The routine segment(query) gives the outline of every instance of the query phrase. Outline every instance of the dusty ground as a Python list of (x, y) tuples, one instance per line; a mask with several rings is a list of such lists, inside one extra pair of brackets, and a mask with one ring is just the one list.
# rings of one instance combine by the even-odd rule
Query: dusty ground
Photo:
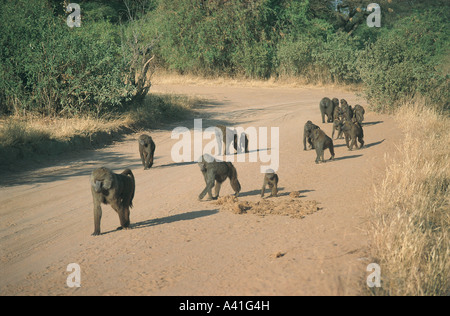
[[(373, 184), (380, 180), (385, 168), (385, 153), (394, 153), (400, 134), (391, 117), (368, 112), (364, 126), (366, 148), (349, 152), (341, 139), (336, 141), (336, 161), (318, 165), (314, 163), (314, 151), (303, 151), (302, 136), (304, 123), (310, 119), (331, 135), (332, 124), (321, 124), (318, 103), (323, 96), (346, 98), (349, 104), (367, 104), (352, 93), (324, 88), (303, 88), (164, 85), (154, 87), (153, 91), (191, 94), (207, 99), (207, 105), (199, 111), (198, 118), (203, 118), (203, 128), (219, 122), (235, 126), (280, 127), (280, 197), (269, 199), (274, 203), (287, 203), (295, 191), (301, 192), (297, 199), (318, 202), (319, 210), (302, 218), (278, 215), (237, 214), (222, 208), (214, 202), (200, 202), (196, 198), (204, 186), (204, 180), (196, 163), (174, 163), (171, 159), (171, 147), (178, 141), (170, 139), (172, 129), (177, 126), (193, 127), (193, 120), (178, 123), (161, 130), (149, 131), (156, 143), (155, 166), (144, 172), (139, 159), (136, 135), (130, 135), (125, 140), (103, 149), (66, 155), (53, 160), (49, 166), (24, 173), (4, 173), (0, 181), (0, 295), (315, 295), (357, 295), (365, 285), (366, 267), (370, 262), (367, 257), (368, 241), (366, 230)], [(131, 215), (133, 230), (117, 231), (118, 217), (109, 206), (103, 206), (102, 236), (92, 237), (93, 228), (92, 201), (89, 186), (89, 173), (103, 164), (118, 172), (131, 167), (136, 177), (136, 194)], [(259, 171), (260, 163), (235, 163), (242, 188), (240, 201), (258, 202), (263, 178)], [(66, 266), (77, 262), (81, 268), (81, 288), (68, 288)], [(221, 195), (232, 194), (228, 180), (222, 187)]]

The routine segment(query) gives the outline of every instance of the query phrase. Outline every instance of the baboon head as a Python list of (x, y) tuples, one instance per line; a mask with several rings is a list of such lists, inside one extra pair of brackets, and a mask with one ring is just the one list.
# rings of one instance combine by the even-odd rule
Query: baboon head
[(100, 193), (104, 190), (110, 190), (112, 187), (112, 181), (113, 179), (111, 175), (109, 170), (103, 167), (94, 171), (94, 172), (91, 177), (91, 184), (93, 188), (96, 193)]

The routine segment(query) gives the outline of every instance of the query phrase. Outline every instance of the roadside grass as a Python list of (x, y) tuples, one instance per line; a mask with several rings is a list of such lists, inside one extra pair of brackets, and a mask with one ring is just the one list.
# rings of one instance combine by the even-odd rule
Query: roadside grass
[(450, 295), (450, 169), (450, 118), (444, 113), (438, 113), (430, 107), (425, 106), (423, 101), (414, 101), (399, 107), (396, 116), (398, 123), (405, 132), (405, 137), (399, 148), (399, 158), (387, 168), (385, 177), (381, 184), (376, 188), (373, 209), (373, 217), (369, 234), (372, 240), (373, 260), (381, 266), (381, 288), (373, 288), (369, 294), (396, 296), (445, 296)]
[(121, 135), (145, 129), (150, 129), (159, 127), (164, 123), (183, 119), (192, 113), (193, 109), (202, 105), (204, 101), (199, 98), (180, 95), (156, 94), (149, 94), (141, 103), (130, 106), (129, 110), (123, 112), (104, 115), (97, 117), (90, 115), (83, 115), (79, 117), (44, 117), (32, 114), (22, 117), (7, 117), (0, 120), (0, 165), (7, 165), (19, 160), (30, 158), (37, 158), (36, 155), (48, 156), (61, 154), (62, 152), (102, 146), (110, 143)]

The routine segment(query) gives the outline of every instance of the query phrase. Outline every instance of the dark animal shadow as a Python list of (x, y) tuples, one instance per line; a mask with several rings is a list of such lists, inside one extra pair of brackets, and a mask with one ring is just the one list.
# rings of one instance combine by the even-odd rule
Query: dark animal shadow
[(383, 140), (376, 142), (368, 144), (365, 144), (363, 148), (369, 148), (380, 144), (384, 142), (385, 140), (384, 138)]
[(370, 126), (380, 124), (385, 122), (383, 121), (376, 121), (372, 122), (364, 122), (363, 121), (362, 126)]
[[(257, 189), (259, 190), (254, 190), (242, 193), (239, 194), (239, 197), (251, 196), (256, 195), (261, 195), (261, 189)], [(270, 190), (267, 185), (265, 192), (265, 196), (267, 197), (267, 194), (270, 194), (271, 190)], [(278, 187), (278, 192), (283, 191), (284, 189), (284, 187)], [(280, 196), (282, 195), (278, 193), (278, 196)]]
[(198, 218), (212, 215), (218, 213), (218, 210), (203, 210), (199, 211), (193, 211), (185, 213), (173, 215), (161, 218), (152, 219), (144, 221), (131, 224), (131, 228), (136, 229), (149, 227), (164, 224), (168, 224), (174, 222), (180, 221), (191, 220)]
[(159, 168), (172, 167), (181, 166), (197, 164), (197, 162), (196, 161), (192, 161), (190, 162), (184, 162), (176, 163), (176, 162), (168, 164), (152, 166), (152, 168)]
[(361, 157), (364, 155), (360, 154), (359, 155), (355, 155), (340, 157), (335, 158), (334, 161), (344, 160), (347, 159), (351, 159)]

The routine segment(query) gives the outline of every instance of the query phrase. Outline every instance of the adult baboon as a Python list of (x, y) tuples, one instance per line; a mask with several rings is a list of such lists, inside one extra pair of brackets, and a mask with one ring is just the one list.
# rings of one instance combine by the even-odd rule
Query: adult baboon
[(334, 151), (334, 147), (332, 139), (325, 134), (321, 129), (316, 129), (314, 130), (313, 130), (311, 139), (316, 151), (316, 155), (317, 155), (315, 162), (319, 164), (320, 160), (325, 163), (324, 156), (324, 150), (328, 148), (330, 152), (331, 156), (330, 160), (334, 160), (335, 155)]
[(345, 99), (341, 99), (341, 108), (343, 113), (343, 117), (348, 121), (351, 121), (351, 119), (353, 116), (353, 112), (352, 108), (347, 102)]
[[(235, 133), (233, 139), (233, 146), (237, 153), (241, 153), (243, 148), (245, 151), (245, 153), (249, 153), (249, 149), (248, 148), (249, 142), (248, 137), (246, 133), (241, 133), (241, 134), (238, 141), (238, 137), (237, 133)], [(238, 149), (239, 146), (239, 151)]]
[[(204, 196), (208, 193), (209, 199), (217, 199), (219, 195), (221, 184), (228, 178), (230, 179), (230, 183), (232, 187), (235, 192), (235, 196), (238, 196), (241, 189), (241, 186), (237, 178), (237, 172), (235, 168), (231, 162), (216, 161), (212, 156), (204, 154), (198, 164), (204, 177), (206, 185), (205, 189), (199, 194), (198, 199), (202, 200)], [(212, 188), (215, 187), (215, 197), (212, 196)]]
[(261, 192), (261, 197), (264, 197), (265, 193), (266, 186), (268, 185), (270, 190), (271, 190), (271, 193), (269, 197), (276, 196), (277, 196), (277, 191), (278, 193), (277, 187), (279, 179), (278, 175), (274, 172), (273, 171), (269, 171), (265, 174), (264, 179), (264, 180)]
[[(334, 122), (333, 123), (332, 135), (332, 139), (340, 139), (344, 137), (342, 137), (343, 131), (342, 129), (343, 125), (343, 119), (335, 118)], [(338, 134), (336, 138), (334, 138), (335, 131), (338, 131)]]
[[(247, 153), (249, 152), (248, 147), (249, 142), (248, 137), (245, 133), (241, 133), (239, 140), (236, 130), (233, 128), (227, 127), (223, 125), (216, 125), (216, 138), (218, 145), (219, 151), (218, 155), (222, 155), (223, 143), (225, 146), (224, 154), (230, 154), (230, 144), (233, 143), (233, 146), (236, 152), (242, 152), (243, 149)], [(239, 145), (239, 150), (237, 149)]]
[(361, 124), (364, 119), (365, 110), (364, 109), (361, 105), (358, 104), (354, 106), (353, 111), (353, 116), (356, 120), (357, 122)]
[(154, 154), (155, 150), (156, 147), (154, 142), (150, 136), (144, 134), (140, 136), (138, 140), (139, 146), (139, 151), (142, 163), (144, 167), (144, 171), (152, 167), (154, 158)]
[(325, 114), (327, 117), (327, 122), (333, 122), (333, 118), (334, 108), (336, 104), (335, 101), (338, 99), (334, 98), (333, 101), (328, 98), (329, 97), (324, 97), (320, 102), (319, 106), (320, 108), (322, 119), (322, 123), (325, 123)]
[(349, 149), (349, 150), (353, 150), (354, 145), (357, 149), (358, 148), (357, 141), (358, 140), (360, 144), (360, 148), (362, 148), (364, 144), (364, 135), (362, 127), (358, 122), (354, 122), (346, 121), (343, 126), (343, 130), (345, 137), (346, 144)]
[(340, 106), (339, 105), (339, 101), (337, 101), (337, 105), (334, 108), (333, 118), (334, 120), (338, 119), (342, 119), (344, 116), (344, 114)]
[(94, 208), (94, 231), (93, 236), (100, 235), (100, 226), (102, 213), (101, 204), (109, 204), (118, 213), (121, 226), (116, 229), (129, 228), (130, 222), (130, 210), (135, 191), (135, 181), (132, 171), (129, 169), (124, 170), (121, 174), (115, 174), (109, 168), (101, 167), (92, 171), (90, 178), (91, 190), (93, 198)]
[(311, 122), (312, 121), (307, 121), (304, 126), (303, 141), (304, 148), (305, 152), (307, 150), (306, 145), (307, 141), (311, 147), (311, 149), (314, 149), (314, 147), (311, 141), (311, 134), (314, 129), (319, 129), (319, 127)]

